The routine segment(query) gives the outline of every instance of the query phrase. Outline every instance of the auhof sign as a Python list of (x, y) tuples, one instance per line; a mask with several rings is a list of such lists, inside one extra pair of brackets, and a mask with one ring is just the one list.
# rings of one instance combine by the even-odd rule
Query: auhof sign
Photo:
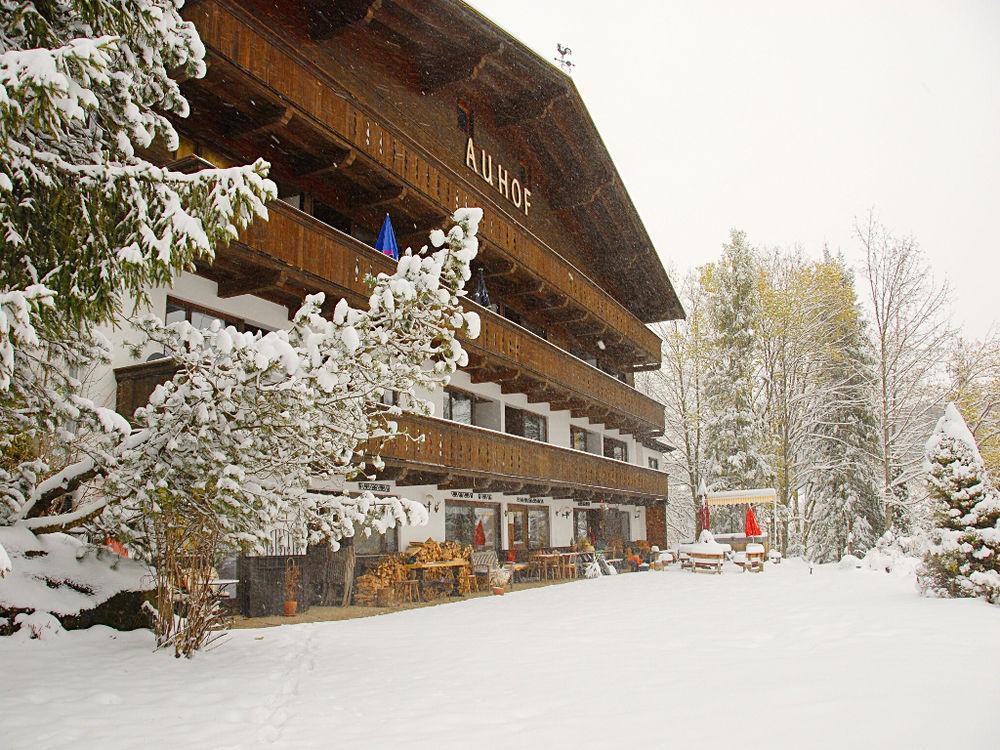
[(478, 174), (480, 178), (495, 188), (518, 209), (528, 216), (531, 205), (531, 191), (507, 170), (503, 168), (499, 161), (494, 162), (492, 155), (481, 148), (477, 149), (471, 136), (467, 140), (466, 157), (466, 165)]

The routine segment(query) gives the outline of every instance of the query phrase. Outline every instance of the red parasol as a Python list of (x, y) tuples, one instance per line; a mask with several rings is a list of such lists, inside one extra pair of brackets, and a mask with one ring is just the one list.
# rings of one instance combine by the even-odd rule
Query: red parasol
[(485, 546), (486, 542), (486, 536), (482, 520), (480, 520), (475, 527), (474, 538), (474, 544), (477, 546)]
[(706, 500), (704, 498), (702, 504), (698, 512), (698, 522), (702, 530), (708, 530), (710, 527), (710, 523), (709, 508)]
[(748, 504), (745, 522), (745, 536), (750, 537), (758, 537), (763, 535), (759, 525), (754, 512), (752, 506)]

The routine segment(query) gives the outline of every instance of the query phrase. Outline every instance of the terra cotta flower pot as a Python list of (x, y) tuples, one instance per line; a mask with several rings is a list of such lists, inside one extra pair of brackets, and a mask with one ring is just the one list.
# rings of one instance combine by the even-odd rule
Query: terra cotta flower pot
[(289, 617), (295, 615), (297, 612), (297, 600), (284, 600), (283, 611), (284, 616)]

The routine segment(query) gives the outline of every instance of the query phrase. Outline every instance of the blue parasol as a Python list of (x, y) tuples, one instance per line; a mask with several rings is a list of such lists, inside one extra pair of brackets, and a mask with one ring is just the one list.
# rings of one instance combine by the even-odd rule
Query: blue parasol
[(397, 242), (392, 224), (388, 213), (386, 213), (384, 221), (374, 247), (377, 250), (391, 257), (397, 261), (399, 257), (399, 252)]

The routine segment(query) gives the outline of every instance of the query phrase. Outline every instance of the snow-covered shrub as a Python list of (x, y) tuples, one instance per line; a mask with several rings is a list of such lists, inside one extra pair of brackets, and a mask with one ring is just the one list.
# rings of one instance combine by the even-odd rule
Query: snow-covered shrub
[(926, 554), (918, 576), (919, 589), (930, 596), (980, 596), (993, 603), (1000, 603), (1000, 494), (991, 482), (973, 436), (956, 407), (949, 403), (926, 446), (925, 452), (928, 490), (933, 504), (933, 528), (929, 535)]
[(86, 544), (67, 534), (49, 534), (37, 536), (27, 529), (18, 527), (0, 527), (0, 542), (10, 553), (13, 568), (0, 580), (0, 613), (13, 623), (15, 631), (27, 624), (39, 624), (52, 617), (67, 628), (87, 627), (98, 622), (112, 623), (120, 627), (145, 627), (147, 622), (140, 612), (139, 602), (152, 587), (152, 580), (145, 565), (119, 556), (107, 548)]

